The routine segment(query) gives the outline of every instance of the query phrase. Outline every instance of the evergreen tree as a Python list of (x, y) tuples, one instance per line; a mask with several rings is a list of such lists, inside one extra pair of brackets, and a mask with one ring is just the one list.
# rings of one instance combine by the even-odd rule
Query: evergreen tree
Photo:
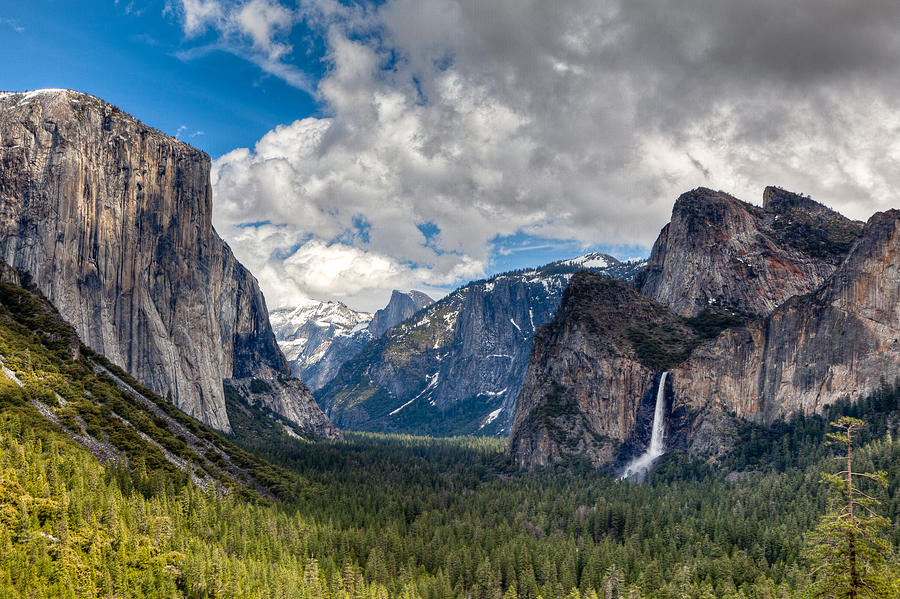
[(891, 581), (885, 566), (891, 547), (882, 532), (889, 525), (889, 521), (875, 512), (875, 507), (881, 502), (862, 490), (858, 481), (869, 481), (872, 486), (883, 487), (887, 485), (885, 472), (857, 472), (853, 470), (853, 436), (866, 426), (860, 419), (844, 416), (831, 424), (840, 431), (827, 434), (831, 443), (846, 448), (846, 469), (833, 474), (824, 474), (822, 480), (830, 484), (833, 494), (830, 510), (821, 519), (814, 532), (810, 535), (807, 555), (812, 567), (813, 582), (808, 589), (810, 596), (837, 599), (887, 598)]

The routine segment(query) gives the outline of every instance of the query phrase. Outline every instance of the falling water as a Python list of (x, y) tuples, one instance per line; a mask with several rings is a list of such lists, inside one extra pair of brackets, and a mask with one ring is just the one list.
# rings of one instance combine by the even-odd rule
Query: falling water
[(664, 453), (665, 445), (665, 385), (668, 372), (663, 372), (659, 380), (650, 444), (647, 450), (641, 455), (633, 460), (627, 465), (621, 478), (643, 477), (648, 471), (653, 461)]

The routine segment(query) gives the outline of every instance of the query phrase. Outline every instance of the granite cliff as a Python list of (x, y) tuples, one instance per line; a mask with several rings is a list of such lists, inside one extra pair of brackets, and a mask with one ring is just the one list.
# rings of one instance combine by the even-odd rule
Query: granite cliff
[(582, 271), (572, 277), (553, 320), (536, 331), (525, 381), (518, 399), (510, 440), (510, 450), (520, 466), (531, 467), (555, 462), (568, 455), (581, 455), (598, 467), (615, 460), (620, 446), (636, 436), (650, 438), (645, 416), (651, 412), (660, 371), (684, 359), (700, 337), (688, 321), (661, 304), (640, 294), (629, 284)]
[(890, 381), (900, 375), (900, 210), (875, 214), (867, 223), (861, 237), (842, 264), (821, 288), (812, 293), (793, 298), (766, 317), (726, 331), (696, 349), (688, 360), (672, 371), (673, 402), (697, 413), (711, 410), (725, 412), (766, 424), (777, 418), (800, 413), (814, 413), (846, 396), (855, 399), (872, 391), (883, 378)]
[(414, 314), (432, 304), (434, 300), (426, 294), (415, 290), (405, 293), (394, 290), (386, 307), (380, 310), (376, 311), (369, 324), (368, 329), (374, 337), (380, 337), (391, 328), (413, 316)]
[(683, 194), (675, 203), (670, 223), (663, 228), (652, 250), (647, 268), (638, 280), (638, 287), (642, 293), (664, 303), (683, 316), (695, 316), (706, 310), (738, 311), (751, 316), (766, 315), (788, 299), (817, 289), (841, 262), (862, 229), (862, 223), (852, 221), (808, 198), (774, 187), (767, 187), (764, 193), (762, 208), (744, 202), (725, 193), (699, 188)]
[(585, 456), (597, 466), (609, 465), (646, 445), (649, 430), (651, 397), (662, 371), (669, 371), (666, 388), (667, 447), (682, 449), (698, 457), (713, 458), (729, 448), (736, 417), (765, 424), (800, 413), (812, 415), (845, 396), (853, 399), (900, 375), (900, 211), (875, 214), (863, 228), (810, 199), (775, 188), (766, 188), (763, 208), (747, 205), (725, 194), (702, 189), (683, 194), (676, 204), (671, 221), (657, 239), (647, 271), (638, 276), (637, 285), (647, 296), (581, 276), (573, 278), (553, 323), (538, 330), (514, 422), (510, 450), (521, 466), (543, 465), (573, 454)]
[(290, 372), (269, 324), (265, 302), (255, 279), (237, 260), (212, 227), (208, 155), (147, 126), (94, 96), (65, 90), (42, 90), (34, 92), (0, 94), (0, 258), (31, 274), (35, 283), (73, 326), (84, 343), (122, 367), (162, 396), (170, 395), (176, 406), (219, 430), (231, 430), (224, 400), (223, 380), (262, 378), (281, 390), (270, 407), (299, 425), (325, 435), (337, 434), (302, 383), (287, 381)]

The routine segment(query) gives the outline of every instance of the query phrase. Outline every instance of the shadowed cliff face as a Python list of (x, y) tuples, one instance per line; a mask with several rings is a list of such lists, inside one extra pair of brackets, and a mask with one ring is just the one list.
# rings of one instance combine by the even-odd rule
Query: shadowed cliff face
[(841, 262), (862, 229), (862, 224), (848, 219), (807, 198), (773, 187), (765, 189), (763, 208), (747, 204), (725, 193), (699, 188), (679, 196), (673, 209), (671, 222), (663, 228), (653, 248), (647, 269), (637, 285), (642, 293), (664, 303), (683, 316), (696, 316), (705, 310), (726, 309), (757, 316), (767, 315), (787, 299), (816, 290)]
[[(222, 384), (224, 379), (289, 375), (289, 370), (271, 332), (264, 300), (256, 282), (212, 228), (208, 155), (150, 128), (95, 97), (74, 92), (48, 91), (0, 95), (0, 256), (15, 267), (31, 272), (35, 283), (73, 325), (86, 344), (105, 355), (163, 396), (170, 392), (178, 408), (221, 430), (230, 431)], [(304, 388), (293, 393), (277, 411), (290, 418), (304, 413), (310, 420), (298, 424), (326, 431), (330, 426)]]
[(793, 298), (767, 317), (724, 332), (717, 338), (701, 346), (672, 374), (675, 402), (695, 411), (714, 410), (732, 412), (741, 417), (768, 423), (778, 417), (799, 413), (813, 413), (847, 395), (853, 399), (872, 391), (883, 377), (889, 381), (900, 375), (900, 211), (894, 210), (872, 216), (847, 258), (822, 288), (813, 293)]
[(555, 462), (567, 455), (582, 455), (599, 467), (614, 460), (621, 444), (629, 440), (639, 427), (638, 416), (643, 404), (651, 412), (659, 371), (681, 360), (696, 342), (697, 334), (683, 319), (664, 306), (641, 295), (628, 284), (582, 272), (573, 276), (554, 319), (536, 331), (527, 373), (517, 404), (509, 448), (521, 466), (530, 467)]

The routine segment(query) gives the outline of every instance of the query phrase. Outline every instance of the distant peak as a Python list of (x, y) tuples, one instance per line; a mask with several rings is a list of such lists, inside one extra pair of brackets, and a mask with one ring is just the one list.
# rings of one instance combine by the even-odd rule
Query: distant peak
[(560, 264), (567, 265), (578, 266), (584, 268), (605, 268), (620, 263), (619, 260), (607, 254), (599, 252), (592, 252), (572, 259), (561, 261)]
[(434, 299), (425, 293), (417, 290), (410, 290), (408, 294), (409, 296), (419, 309), (426, 307), (434, 303)]

